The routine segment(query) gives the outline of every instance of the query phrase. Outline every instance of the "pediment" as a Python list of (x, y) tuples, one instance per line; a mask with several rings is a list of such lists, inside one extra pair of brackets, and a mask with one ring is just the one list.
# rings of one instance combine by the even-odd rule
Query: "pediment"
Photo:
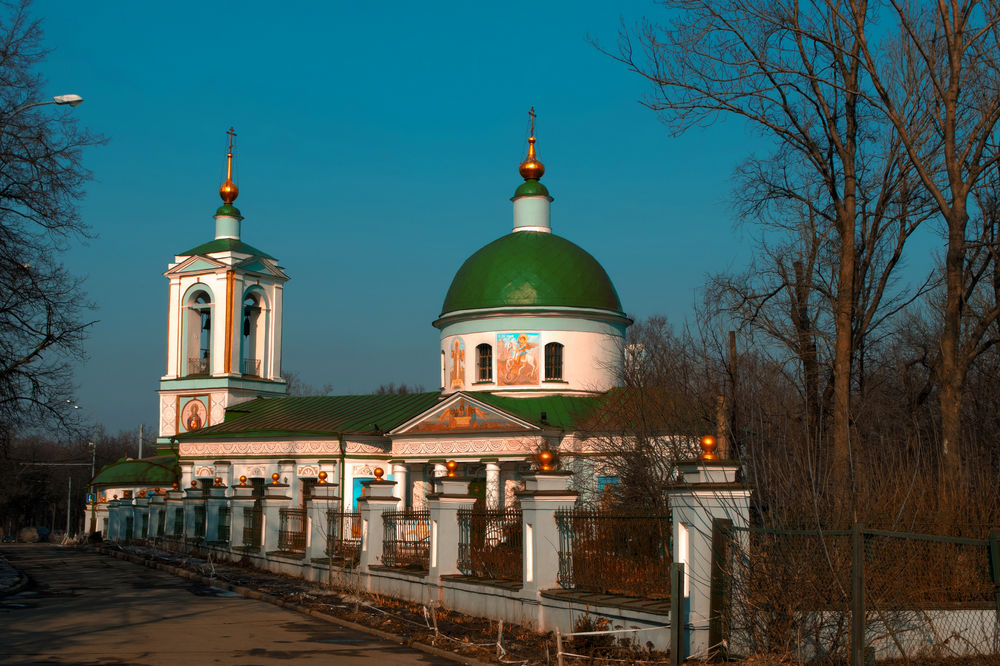
[(437, 405), (408, 421), (392, 431), (392, 435), (405, 434), (409, 435), (502, 432), (518, 432), (539, 430), (535, 426), (497, 408), (490, 406), (463, 393), (456, 393), (441, 404)]
[(221, 268), (226, 268), (226, 265), (213, 259), (198, 255), (194, 255), (185, 260), (165, 273), (166, 276), (186, 274), (215, 272)]
[(268, 259), (261, 257), (253, 256), (235, 265), (235, 268), (243, 272), (260, 274), (282, 280), (287, 280), (287, 276), (279, 266)]

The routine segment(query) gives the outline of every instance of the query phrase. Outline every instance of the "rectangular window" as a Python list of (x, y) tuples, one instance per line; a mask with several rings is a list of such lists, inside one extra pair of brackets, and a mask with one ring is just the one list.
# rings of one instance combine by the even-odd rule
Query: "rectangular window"
[(477, 354), (478, 382), (490, 382), (493, 380), (492, 365), (492, 347), (488, 344), (481, 344), (477, 346)]
[(563, 345), (559, 343), (550, 343), (545, 345), (545, 379), (548, 381), (558, 381), (563, 379)]

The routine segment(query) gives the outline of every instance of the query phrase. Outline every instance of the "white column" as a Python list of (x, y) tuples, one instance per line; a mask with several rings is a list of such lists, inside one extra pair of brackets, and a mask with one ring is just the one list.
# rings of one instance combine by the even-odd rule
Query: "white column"
[(500, 466), (498, 462), (486, 462), (486, 474), (485, 501), (487, 510), (496, 510), (501, 507), (500, 488)]
[(399, 463), (393, 463), (393, 477), (396, 482), (396, 493), (399, 497), (398, 510), (407, 510), (408, 469), (405, 464)]
[(677, 464), (685, 480), (668, 488), (672, 510), (673, 532), (673, 562), (685, 563), (686, 599), (684, 605), (686, 616), (682, 621), (687, 633), (687, 654), (681, 656), (696, 659), (710, 657), (710, 632), (712, 544), (713, 524), (716, 519), (729, 519), (734, 527), (744, 528), (749, 524), (750, 490), (735, 480), (740, 466), (737, 461), (697, 460)]

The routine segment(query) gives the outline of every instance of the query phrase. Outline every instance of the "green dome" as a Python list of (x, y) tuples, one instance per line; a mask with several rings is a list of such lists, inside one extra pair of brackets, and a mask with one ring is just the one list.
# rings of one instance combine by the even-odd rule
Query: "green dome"
[(500, 307), (532, 306), (575, 307), (601, 309), (623, 315), (621, 304), (612, 282), (599, 262), (577, 245), (552, 233), (522, 231), (509, 234), (487, 245), (468, 258), (455, 275), (444, 301), (442, 315), (461, 310)]

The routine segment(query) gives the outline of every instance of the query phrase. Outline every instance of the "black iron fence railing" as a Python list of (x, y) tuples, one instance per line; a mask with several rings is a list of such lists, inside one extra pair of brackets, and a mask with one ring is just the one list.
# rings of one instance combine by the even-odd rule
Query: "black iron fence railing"
[(184, 533), (184, 512), (182, 507), (176, 507), (174, 511), (174, 519), (173, 523), (172, 536), (176, 538), (181, 538)]
[(195, 539), (204, 539), (206, 527), (206, 509), (204, 505), (198, 505), (194, 507), (194, 524), (193, 535)]
[(556, 511), (555, 516), (559, 534), (559, 570), (557, 580), (561, 587), (579, 589), (598, 593), (652, 599), (670, 598), (670, 570), (672, 561), (671, 540), (672, 528), (669, 514), (641, 514), (618, 511), (574, 508)]
[(288, 552), (304, 552), (307, 542), (307, 511), (303, 509), (279, 509), (279, 517), (278, 550)]
[(459, 509), (458, 514), (459, 542), (458, 547), (458, 569), (466, 575), (499, 580), (521, 581), (523, 576), (522, 513), (520, 509), (505, 509), (485, 511), (478, 511), (471, 509)]
[(127, 516), (126, 519), (125, 533), (124, 538), (127, 540), (132, 540), (134, 537), (133, 531), (134, 531), (134, 516)]
[(259, 549), (262, 544), (262, 531), (263, 525), (262, 512), (260, 507), (243, 507), (243, 517), (244, 521), (243, 526), (242, 544), (244, 548), (253, 549)]
[(360, 512), (353, 512), (327, 511), (327, 553), (330, 557), (342, 560), (345, 565), (355, 565), (359, 562), (362, 533), (362, 525)]
[(253, 358), (244, 358), (241, 363), (242, 367), (242, 374), (247, 376), (260, 377), (261, 375), (261, 360)]
[(202, 357), (188, 357), (187, 371), (187, 375), (206, 375), (210, 373), (210, 359)]
[(141, 514), (140, 529), (139, 534), (135, 537), (143, 539), (147, 538), (148, 533), (149, 519), (149, 515), (147, 511)]
[(158, 513), (156, 532), (156, 536), (162, 538), (165, 534), (165, 528), (166, 510), (162, 508)]
[(428, 511), (388, 511), (383, 513), (384, 531), (382, 564), (388, 566), (419, 570), (426, 570), (429, 566), (430, 534)]
[(218, 542), (228, 543), (231, 538), (231, 507), (221, 506), (218, 511), (218, 526), (216, 538)]

